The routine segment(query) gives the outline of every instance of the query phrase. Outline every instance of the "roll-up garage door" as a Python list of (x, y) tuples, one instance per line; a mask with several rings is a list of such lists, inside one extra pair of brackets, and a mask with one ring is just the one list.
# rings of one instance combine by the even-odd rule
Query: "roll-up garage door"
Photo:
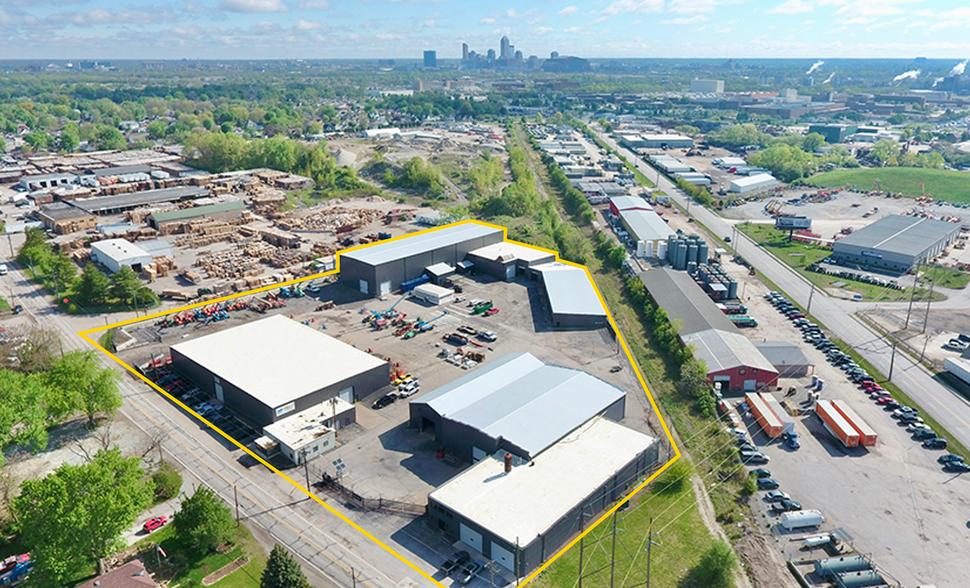
[(491, 550), (491, 558), (497, 563), (509, 570), (514, 571), (515, 558), (514, 553), (500, 546), (496, 542), (492, 541), (490, 544)]
[(462, 523), (460, 523), (460, 540), (468, 545), (478, 552), (482, 552), (482, 538), (481, 534), (473, 530)]
[(384, 281), (380, 283), (380, 295), (382, 296), (390, 294), (391, 290), (391, 281)]

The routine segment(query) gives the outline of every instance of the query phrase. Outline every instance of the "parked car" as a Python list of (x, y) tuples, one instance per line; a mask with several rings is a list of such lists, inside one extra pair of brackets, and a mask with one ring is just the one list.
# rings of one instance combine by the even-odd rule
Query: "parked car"
[(373, 409), (380, 409), (389, 405), (395, 402), (397, 398), (397, 394), (390, 393), (382, 396), (375, 401), (372, 406)]
[(400, 385), (398, 389), (398, 396), (401, 398), (405, 398), (413, 395), (417, 393), (420, 389), (420, 383), (416, 380), (411, 380)]
[(789, 448), (798, 450), (800, 447), (800, 443), (797, 431), (796, 433), (793, 431), (789, 433), (787, 432), (782, 435), (783, 440), (785, 441)]
[(471, 559), (469, 553), (463, 550), (458, 552), (451, 558), (445, 561), (439, 569), (443, 573), (448, 576), (465, 566)]
[(931, 449), (946, 449), (948, 445), (947, 439), (939, 437), (935, 437), (935, 438), (924, 440), (922, 444), (924, 448)]
[(909, 424), (914, 423), (922, 423), (924, 422), (922, 418), (911, 413), (905, 413), (900, 417), (899, 422), (901, 423), (905, 423)]
[(770, 470), (763, 468), (755, 468), (750, 471), (748, 475), (755, 476), (758, 478), (770, 478), (771, 474)]
[(776, 509), (784, 511), (795, 511), (802, 510), (802, 506), (799, 502), (792, 500), (788, 499), (784, 499), (777, 503), (775, 507)]
[(929, 428), (920, 428), (913, 431), (912, 435), (914, 439), (921, 440), (931, 439), (937, 437), (936, 432)]
[(763, 477), (756, 479), (758, 490), (773, 490), (778, 489), (780, 485), (778, 481), (772, 478)]
[(970, 472), (970, 464), (960, 461), (953, 461), (944, 463), (943, 470), (947, 472), (958, 473), (963, 473)]
[(167, 523), (167, 516), (161, 515), (150, 519), (143, 524), (143, 532), (149, 533), (162, 527)]
[(931, 430), (930, 426), (923, 423), (910, 423), (906, 428), (907, 431), (913, 433), (920, 430)]
[(472, 581), (482, 570), (484, 567), (484, 563), (478, 560), (475, 560), (465, 565), (461, 570), (458, 577), (458, 583), (462, 585), (466, 585)]
[(790, 496), (786, 493), (778, 490), (774, 490), (769, 492), (765, 495), (765, 499), (769, 502), (775, 503), (790, 499)]
[(479, 337), (484, 340), (490, 342), (494, 342), (497, 340), (497, 336), (492, 331), (487, 331), (485, 332), (479, 333)]
[(951, 453), (943, 455), (938, 458), (938, 462), (942, 464), (950, 462), (963, 462), (964, 460), (963, 456)]
[(759, 451), (740, 451), (740, 460), (744, 463), (752, 463), (765, 464), (771, 461), (769, 457)]
[(738, 446), (739, 451), (744, 452), (757, 452), (758, 450), (756, 447), (748, 443), (740, 443)]
[(901, 418), (903, 414), (912, 413), (918, 416), (918, 412), (917, 410), (905, 405), (902, 405), (894, 411), (891, 416), (897, 419)]

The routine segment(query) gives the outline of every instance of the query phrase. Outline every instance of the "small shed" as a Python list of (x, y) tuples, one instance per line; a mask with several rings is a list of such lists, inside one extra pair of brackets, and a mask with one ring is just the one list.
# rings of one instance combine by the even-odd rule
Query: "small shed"
[(440, 285), (450, 276), (454, 275), (457, 272), (455, 267), (443, 262), (440, 262), (425, 268), (425, 272), (429, 277), (432, 284)]
[(143, 266), (151, 263), (153, 259), (152, 254), (146, 251), (139, 246), (124, 239), (109, 239), (92, 243), (92, 260), (103, 265), (113, 273), (118, 271), (123, 266), (130, 266), (136, 273), (141, 271)]
[(444, 304), (451, 301), (454, 295), (454, 291), (448, 288), (444, 288), (433, 284), (426, 284), (415, 287), (413, 291), (414, 296), (433, 305), (437, 305)]

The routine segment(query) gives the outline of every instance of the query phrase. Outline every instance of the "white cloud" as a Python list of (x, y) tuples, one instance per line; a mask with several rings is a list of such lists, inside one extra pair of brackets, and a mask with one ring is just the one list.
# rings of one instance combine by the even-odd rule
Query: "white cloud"
[(323, 23), (304, 20), (300, 18), (294, 25), (293, 29), (300, 31), (309, 31), (322, 29), (325, 25)]
[(936, 15), (937, 16), (942, 19), (951, 20), (966, 20), (970, 19), (970, 7), (959, 7), (954, 9), (942, 12)]
[(608, 20), (608, 16), (600, 15), (592, 21), (589, 23), (593, 25), (598, 24), (607, 20)]
[(434, 28), (436, 25), (436, 20), (434, 19), (429, 19), (425, 21), (424, 26), (426, 28)]
[(802, 0), (787, 0), (787, 1), (767, 11), (770, 14), (784, 14), (789, 15), (800, 14), (810, 12), (813, 10), (813, 6), (809, 3)]
[(848, 3), (849, 0), (818, 0), (818, 6), (842, 6)]
[(609, 15), (626, 14), (637, 13), (653, 13), (662, 11), (664, 4), (663, 0), (615, 0), (603, 10), (602, 15)]
[(848, 25), (856, 25), (869, 24), (875, 22), (876, 18), (869, 18), (860, 16), (839, 21), (841, 24)]
[(183, 11), (189, 13), (202, 13), (206, 11), (206, 7), (198, 2), (193, 1), (189, 1), (184, 4), (182, 8)]
[(923, 0), (856, 0), (844, 5), (837, 10), (836, 14), (849, 18), (856, 17), (871, 17), (897, 15), (906, 12), (899, 5), (911, 4), (920, 2)]
[(36, 17), (19, 10), (16, 9), (12, 12), (8, 12), (0, 9), (0, 26), (25, 25), (36, 25), (40, 23), (40, 20)]
[(480, 20), (480, 24), (485, 25), (494, 24), (496, 21), (496, 19), (491, 17), (485, 17)]
[(284, 12), (288, 11), (288, 6), (280, 0), (225, 0), (217, 5), (218, 9), (230, 12), (247, 13), (267, 13)]
[(540, 27), (534, 30), (534, 36), (543, 36), (549, 34), (555, 30), (551, 27)]
[(99, 8), (84, 12), (65, 12), (48, 15), (45, 20), (55, 23), (67, 23), (80, 26), (87, 26), (103, 24), (115, 24), (115, 23), (140, 25), (151, 24), (161, 21), (171, 21), (176, 20), (173, 14), (166, 12), (154, 12), (138, 10), (120, 10), (112, 11)]
[(687, 18), (682, 17), (680, 18), (661, 20), (660, 22), (663, 24), (674, 25), (686, 25), (697, 24), (703, 22), (707, 20), (706, 16), (702, 14), (698, 14), (694, 16)]
[(330, 4), (328, 0), (302, 0), (296, 3), (296, 8), (303, 10), (330, 10)]
[(574, 26), (564, 29), (563, 28), (563, 32), (567, 34), (578, 34), (582, 32), (582, 31), (581, 27), (575, 26)]
[(563, 17), (568, 16), (572, 16), (580, 9), (576, 6), (567, 6), (558, 12), (558, 15)]
[(718, 0), (671, 0), (667, 8), (667, 12), (684, 14), (695, 13), (708, 13), (713, 12)]

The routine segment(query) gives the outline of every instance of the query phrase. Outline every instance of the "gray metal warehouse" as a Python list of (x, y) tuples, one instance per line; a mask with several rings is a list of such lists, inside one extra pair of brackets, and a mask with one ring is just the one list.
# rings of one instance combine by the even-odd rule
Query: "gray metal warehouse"
[(774, 367), (780, 378), (800, 378), (812, 375), (815, 370), (815, 364), (808, 358), (797, 344), (783, 341), (754, 342), (755, 346)]
[(477, 461), (500, 450), (509, 452), (522, 459), (531, 459), (588, 420), (600, 414), (619, 422), (624, 416), (626, 392), (591, 375), (578, 370), (545, 364), (531, 354), (519, 353), (504, 356), (477, 370), (411, 402), (409, 406), (411, 426), (423, 430), (433, 430), (437, 441), (448, 451), (465, 461)]
[[(280, 315), (276, 315), (171, 346), (172, 365), (176, 371), (216, 398), (253, 426), (260, 427), (273, 423), (292, 413), (301, 412), (333, 397), (338, 397), (351, 403), (389, 384), (390, 367), (387, 362), (335, 339), (319, 331)], [(353, 422), (352, 415), (349, 421), (334, 423), (335, 429)]]
[(550, 306), (554, 328), (566, 330), (597, 329), (608, 325), (607, 313), (589, 277), (584, 269), (560, 263), (552, 263), (537, 266), (534, 268), (545, 288), (546, 296)]
[(891, 215), (883, 218), (836, 241), (833, 247), (833, 259), (840, 264), (864, 266), (904, 273), (918, 264), (924, 264), (938, 255), (949, 245), (955, 241), (961, 230), (959, 224), (939, 220), (900, 215)]
[(455, 267), (469, 252), (504, 240), (503, 230), (474, 223), (467, 223), (435, 230), (426, 233), (339, 254), (340, 281), (365, 294), (376, 296), (386, 295), (400, 288), (402, 283), (418, 278), (425, 272), (425, 268), (442, 262)]
[(469, 252), (466, 260), (474, 264), (476, 271), (509, 281), (513, 280), (516, 276), (526, 274), (529, 268), (555, 261), (554, 253), (514, 243), (501, 241)]
[(428, 515), (433, 525), (520, 577), (526, 576), (568, 543), (589, 521), (623, 495), (657, 465), (659, 446), (657, 439), (602, 418), (594, 418), (528, 462), (518, 464), (499, 453), (484, 459), (429, 494)]

